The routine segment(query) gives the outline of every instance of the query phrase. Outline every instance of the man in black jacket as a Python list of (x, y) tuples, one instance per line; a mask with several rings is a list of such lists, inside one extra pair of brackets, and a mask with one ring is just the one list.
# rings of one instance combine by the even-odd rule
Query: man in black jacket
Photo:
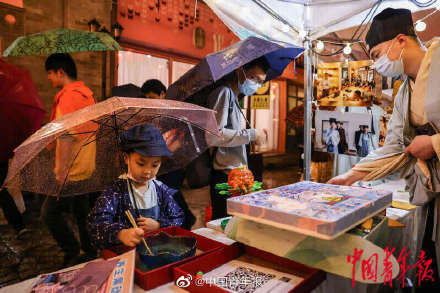
[(360, 137), (363, 131), (363, 126), (361, 125), (359, 125), (359, 130), (355, 132), (355, 145), (358, 156), (360, 153), (360, 148), (359, 143)]

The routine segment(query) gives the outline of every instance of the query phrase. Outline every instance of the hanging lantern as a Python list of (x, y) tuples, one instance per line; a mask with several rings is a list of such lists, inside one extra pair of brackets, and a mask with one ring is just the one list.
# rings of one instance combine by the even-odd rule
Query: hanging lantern
[(93, 20), (92, 18), (92, 20), (88, 22), (89, 30), (91, 32), (97, 32), (99, 29), (101, 25), (100, 24), (95, 17)]
[(119, 40), (121, 36), (122, 32), (124, 29), (118, 22), (114, 24), (111, 28), (112, 29), (113, 37), (117, 40)]
[(16, 19), (14, 15), (8, 14), (6, 15), (5, 15), (4, 19), (7, 24), (12, 26), (13, 25), (16, 23)]

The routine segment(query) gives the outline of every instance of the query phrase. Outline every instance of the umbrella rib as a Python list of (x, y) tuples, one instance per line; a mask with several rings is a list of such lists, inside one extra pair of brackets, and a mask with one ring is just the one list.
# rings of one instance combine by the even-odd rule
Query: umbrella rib
[[(132, 117), (130, 117), (126, 120), (122, 122), (119, 126), (119, 127), (123, 127), (128, 121), (132, 119), (140, 113), (143, 109), (142, 108), (140, 109), (135, 113), (130, 116)], [(117, 117), (116, 115), (116, 119), (118, 119)], [(120, 120), (122, 120), (121, 118)]]
[(91, 143), (96, 141), (102, 137), (107, 135), (109, 131), (110, 132), (112, 132), (115, 130), (111, 129), (113, 130), (106, 130), (105, 132), (103, 131), (99, 133), (99, 137), (97, 134), (95, 137), (96, 138), (84, 144), (83, 146), (85, 146)]
[(87, 131), (85, 132), (69, 133), (64, 134), (63, 136), (70, 136), (79, 135), (92, 133), (96, 133), (96, 131)]
[(90, 120), (93, 122), (102, 126), (103, 126), (114, 129), (114, 126), (101, 122), (99, 122), (95, 120)]

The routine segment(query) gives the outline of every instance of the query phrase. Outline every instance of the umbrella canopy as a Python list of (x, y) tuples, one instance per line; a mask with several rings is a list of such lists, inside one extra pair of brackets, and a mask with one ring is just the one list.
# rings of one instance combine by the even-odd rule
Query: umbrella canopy
[(266, 58), (269, 63), (270, 68), (267, 74), (267, 80), (270, 80), (280, 75), (291, 61), (303, 52), (303, 48), (280, 42), (274, 42), (255, 37), (250, 37), (245, 40), (240, 41), (221, 51), (206, 56), (201, 62), (191, 69), (170, 86), (166, 94), (166, 99), (185, 100), (207, 86), (212, 84), (231, 72), (240, 67), (262, 56)]
[(142, 93), (141, 88), (131, 83), (127, 84), (126, 84), (118, 86), (112, 87), (111, 94), (112, 92), (112, 96), (127, 97), (135, 98), (139, 98), (144, 97)]
[(107, 33), (81, 31), (62, 28), (50, 30), (26, 36), (18, 37), (4, 52), (3, 57), (12, 56), (35, 55), (48, 55), (56, 53), (86, 52), (97, 51), (106, 51), (123, 50), (121, 46)]
[(266, 38), (270, 40), (278, 40), (294, 44), (301, 45), (303, 41), (300, 35), (309, 32), (311, 38), (316, 39), (329, 33), (359, 25), (368, 14), (367, 24), (378, 13), (388, 7), (409, 9), (413, 12), (439, 6), (438, 1), (376, 0), (349, 1), (345, 0), (238, 0), (233, 1), (219, 0), (206, 0), (205, 2), (230, 29), (242, 40), (250, 36), (257, 36)]
[(41, 99), (28, 71), (15, 66), (0, 59), (0, 132), (2, 135), (2, 142), (0, 145), (0, 162), (5, 162), (13, 156), (13, 150), (28, 137), (33, 133), (40, 128), (46, 113)]
[(119, 142), (122, 131), (141, 124), (154, 124), (162, 133), (170, 150), (174, 152), (174, 156), (163, 158), (161, 174), (184, 166), (209, 147), (206, 142), (209, 136), (218, 136), (218, 128), (215, 118), (215, 112), (192, 104), (175, 101), (113, 97), (102, 102), (61, 117), (47, 124), (24, 142), (17, 148), (5, 183), (7, 187), (18, 187), (22, 190), (55, 196), (64, 196), (101, 191), (120, 175), (126, 172), (126, 166), (121, 160)]

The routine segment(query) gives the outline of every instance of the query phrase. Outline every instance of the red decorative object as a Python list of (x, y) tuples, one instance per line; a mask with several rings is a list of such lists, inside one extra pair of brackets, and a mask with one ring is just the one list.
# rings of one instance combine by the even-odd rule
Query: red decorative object
[(254, 177), (252, 172), (245, 166), (241, 168), (238, 168), (234, 169), (229, 173), (228, 178), (228, 185), (233, 189), (245, 190), (250, 191), (254, 184)]

